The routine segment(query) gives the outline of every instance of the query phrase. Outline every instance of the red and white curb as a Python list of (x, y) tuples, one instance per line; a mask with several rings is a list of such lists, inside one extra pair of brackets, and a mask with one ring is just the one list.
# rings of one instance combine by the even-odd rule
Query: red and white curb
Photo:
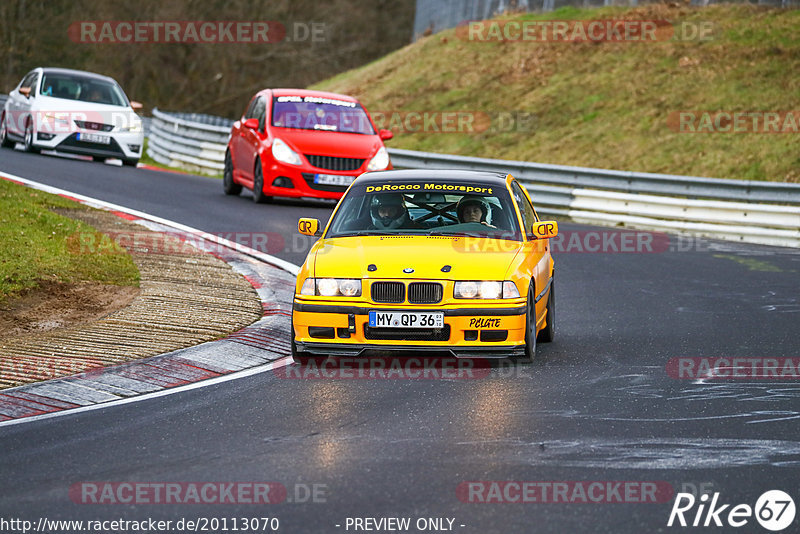
[(0, 171), (0, 178), (35, 189), (58, 195), (91, 207), (105, 210), (154, 231), (167, 232), (223, 260), (250, 282), (259, 294), (264, 312), (261, 319), (226, 338), (152, 357), (90, 371), (76, 375), (12, 388), (0, 391), (0, 426), (5, 426), (158, 397), (258, 374), (290, 363), (289, 351), (291, 324), (291, 305), (298, 266), (212, 234), (141, 212), (39, 183)]

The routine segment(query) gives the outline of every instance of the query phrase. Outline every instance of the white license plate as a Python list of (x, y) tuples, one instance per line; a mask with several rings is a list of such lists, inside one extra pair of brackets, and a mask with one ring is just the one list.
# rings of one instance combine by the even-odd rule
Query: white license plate
[(369, 326), (373, 328), (430, 328), (439, 329), (444, 327), (443, 312), (400, 312), (378, 311), (369, 311)]
[(351, 176), (341, 175), (319, 174), (315, 174), (314, 181), (315, 184), (330, 185), (349, 186), (353, 181), (355, 177)]
[(77, 139), (80, 141), (93, 143), (104, 144), (110, 144), (110, 137), (108, 136), (98, 134), (79, 132), (77, 135)]

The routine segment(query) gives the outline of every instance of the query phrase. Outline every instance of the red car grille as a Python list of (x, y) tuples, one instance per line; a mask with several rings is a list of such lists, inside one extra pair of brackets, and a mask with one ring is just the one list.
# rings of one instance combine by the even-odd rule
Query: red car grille
[(112, 130), (114, 126), (112, 125), (105, 124), (93, 122), (74, 120), (75, 124), (80, 128), (85, 130), (89, 130), (102, 131), (107, 132)]
[(364, 159), (316, 155), (305, 154), (305, 156), (312, 166), (322, 169), (337, 171), (353, 171), (358, 169), (362, 166)]

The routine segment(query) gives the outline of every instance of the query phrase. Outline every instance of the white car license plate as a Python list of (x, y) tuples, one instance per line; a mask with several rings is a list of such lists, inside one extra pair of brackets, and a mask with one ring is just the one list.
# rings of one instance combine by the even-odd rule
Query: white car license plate
[(315, 184), (330, 185), (349, 186), (352, 182), (354, 180), (354, 176), (339, 175), (321, 174), (315, 174), (314, 181)]
[(81, 141), (86, 142), (102, 144), (110, 144), (110, 137), (108, 136), (98, 134), (79, 132), (77, 135), (77, 139)]
[(438, 329), (444, 327), (443, 316), (445, 315), (441, 312), (399, 312), (377, 311), (369, 311), (369, 326), (373, 328), (431, 328)]

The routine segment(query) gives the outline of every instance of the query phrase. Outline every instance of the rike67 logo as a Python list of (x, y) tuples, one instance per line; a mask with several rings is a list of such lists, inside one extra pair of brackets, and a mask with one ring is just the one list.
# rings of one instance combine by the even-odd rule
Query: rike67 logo
[(791, 496), (780, 490), (770, 490), (762, 494), (757, 500), (753, 508), (748, 504), (723, 504), (719, 502), (720, 493), (716, 492), (711, 496), (704, 494), (697, 499), (690, 493), (677, 493), (667, 524), (668, 527), (677, 526), (685, 527), (689, 526), (696, 527), (728, 527), (737, 528), (747, 525), (754, 516), (758, 523), (765, 529), (776, 532), (784, 530), (793, 523), (796, 511), (795, 504)]

